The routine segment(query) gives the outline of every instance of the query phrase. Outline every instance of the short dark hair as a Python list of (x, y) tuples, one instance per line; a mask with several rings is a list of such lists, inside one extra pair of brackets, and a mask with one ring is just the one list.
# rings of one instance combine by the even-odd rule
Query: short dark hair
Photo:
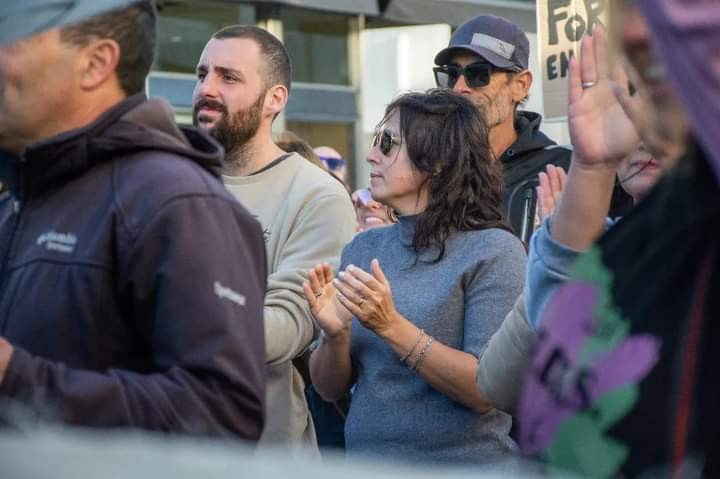
[(428, 207), (419, 215), (412, 246), (418, 255), (423, 249), (432, 248), (438, 253), (434, 261), (438, 261), (444, 256), (446, 240), (453, 232), (497, 228), (512, 231), (504, 218), (502, 209), (503, 177), (501, 163), (494, 158), (489, 142), (487, 125), (480, 110), (464, 97), (446, 89), (434, 89), (424, 93), (417, 92), (402, 94), (387, 106), (382, 126), (394, 112), (398, 114), (401, 141), (406, 145), (408, 156), (414, 170), (427, 174), (428, 196)]
[(223, 28), (214, 34), (212, 38), (217, 40), (236, 38), (244, 38), (254, 40), (259, 46), (264, 62), (266, 70), (263, 75), (265, 88), (280, 84), (286, 87), (289, 93), (291, 86), (291, 80), (292, 74), (291, 63), (288, 51), (279, 39), (267, 31), (254, 25), (232, 25)]
[(61, 41), (78, 46), (84, 46), (97, 39), (111, 39), (116, 41), (120, 48), (120, 57), (116, 72), (120, 86), (126, 95), (131, 95), (144, 91), (145, 81), (154, 61), (156, 44), (156, 13), (151, 0), (140, 0), (129, 7), (113, 10), (78, 23), (60, 29)]

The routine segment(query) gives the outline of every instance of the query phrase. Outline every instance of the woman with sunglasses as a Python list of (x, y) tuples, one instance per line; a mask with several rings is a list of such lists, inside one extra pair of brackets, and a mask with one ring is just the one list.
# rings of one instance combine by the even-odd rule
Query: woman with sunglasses
[(336, 279), (328, 264), (313, 268), (304, 287), (310, 308), (322, 329), (321, 339), (311, 358), (311, 375), (316, 389), (327, 400), (333, 400), (355, 387), (346, 426), (346, 453), (400, 461), (457, 464), (496, 462), (515, 449), (509, 436), (511, 418), (493, 408), (476, 389), (477, 359), (522, 290), (526, 256), (521, 242), (511, 234), (501, 214), (502, 174), (489, 149), (486, 126), (479, 111), (467, 100), (450, 92), (437, 90), (426, 93), (407, 93), (389, 104), (369, 155), (372, 197), (392, 208), (399, 217), (397, 224), (360, 233), (343, 251), (341, 271)]

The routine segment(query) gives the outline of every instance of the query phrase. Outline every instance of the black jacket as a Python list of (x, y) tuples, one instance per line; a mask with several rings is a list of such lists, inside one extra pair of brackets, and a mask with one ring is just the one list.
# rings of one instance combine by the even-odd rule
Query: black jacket
[(2, 158), (2, 179), (11, 191), (0, 203), (0, 334), (16, 348), (0, 388), (0, 398), (16, 400), (40, 418), (80, 426), (104, 428), (124, 427), (207, 435), (228, 435), (250, 439), (259, 437), (263, 424), (265, 358), (263, 323), (263, 300), (266, 283), (266, 255), (260, 226), (225, 189), (218, 177), (222, 148), (204, 134), (192, 129), (178, 130), (167, 103), (134, 96), (116, 106), (91, 125), (31, 146), (20, 159)]
[(516, 234), (527, 243), (534, 229), (535, 216), (537, 205), (535, 188), (538, 184), (538, 174), (545, 169), (546, 165), (551, 164), (562, 167), (567, 172), (569, 168), (571, 155), (571, 148), (558, 145), (540, 131), (542, 116), (533, 112), (521, 111), (516, 114), (515, 127), (518, 137), (514, 144), (507, 149), (501, 157), (504, 172), (505, 188), (503, 204), (508, 220)]
[[(535, 188), (539, 185), (538, 174), (545, 170), (546, 165), (551, 164), (562, 167), (567, 173), (570, 165), (572, 151), (570, 145), (558, 145), (540, 131), (542, 117), (535, 112), (521, 111), (516, 114), (515, 127), (518, 137), (514, 144), (504, 152), (501, 158), (504, 172), (505, 186), (503, 205), (509, 221), (514, 231), (526, 244), (534, 230), (537, 201)], [(632, 207), (632, 200), (617, 182), (613, 192), (609, 215), (613, 218), (624, 216)]]
[[(697, 460), (704, 470), (704, 477), (720, 477), (720, 382), (716, 371), (720, 360), (720, 323), (717, 318), (720, 313), (720, 227), (720, 191), (706, 155), (693, 144), (674, 172), (667, 174), (642, 202), (599, 241), (602, 259), (612, 278), (612, 301), (607, 304), (630, 323), (630, 334), (657, 338), (661, 346), (658, 361), (649, 374), (640, 381), (637, 404), (607, 430), (610, 437), (630, 447), (622, 472), (627, 477), (633, 477), (662, 463), (670, 464), (675, 456), (687, 460)], [(679, 456), (684, 447), (685, 456)]]

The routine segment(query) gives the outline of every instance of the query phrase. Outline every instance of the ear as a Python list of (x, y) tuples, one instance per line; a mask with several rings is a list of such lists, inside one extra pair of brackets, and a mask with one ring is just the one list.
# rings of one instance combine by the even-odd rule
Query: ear
[(80, 68), (81, 68), (79, 85), (84, 90), (93, 90), (113, 80), (117, 81), (116, 72), (120, 56), (120, 46), (116, 41), (109, 39), (103, 39), (92, 42), (81, 49), (79, 53), (80, 59)]
[(518, 103), (526, 98), (529, 94), (533, 79), (532, 74), (529, 70), (525, 70), (514, 75), (512, 83), (512, 94), (514, 103)]
[(265, 102), (265, 113), (268, 114), (274, 118), (278, 114), (283, 111), (287, 103), (289, 93), (287, 89), (284, 85), (275, 85), (266, 91)]

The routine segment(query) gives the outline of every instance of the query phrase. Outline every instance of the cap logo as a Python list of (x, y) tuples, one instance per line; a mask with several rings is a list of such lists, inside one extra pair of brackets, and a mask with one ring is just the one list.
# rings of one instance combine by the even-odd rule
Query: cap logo
[(475, 33), (472, 38), (471, 45), (487, 49), (495, 53), (508, 60), (510, 60), (515, 49), (515, 46), (509, 43), (494, 37), (485, 34)]

